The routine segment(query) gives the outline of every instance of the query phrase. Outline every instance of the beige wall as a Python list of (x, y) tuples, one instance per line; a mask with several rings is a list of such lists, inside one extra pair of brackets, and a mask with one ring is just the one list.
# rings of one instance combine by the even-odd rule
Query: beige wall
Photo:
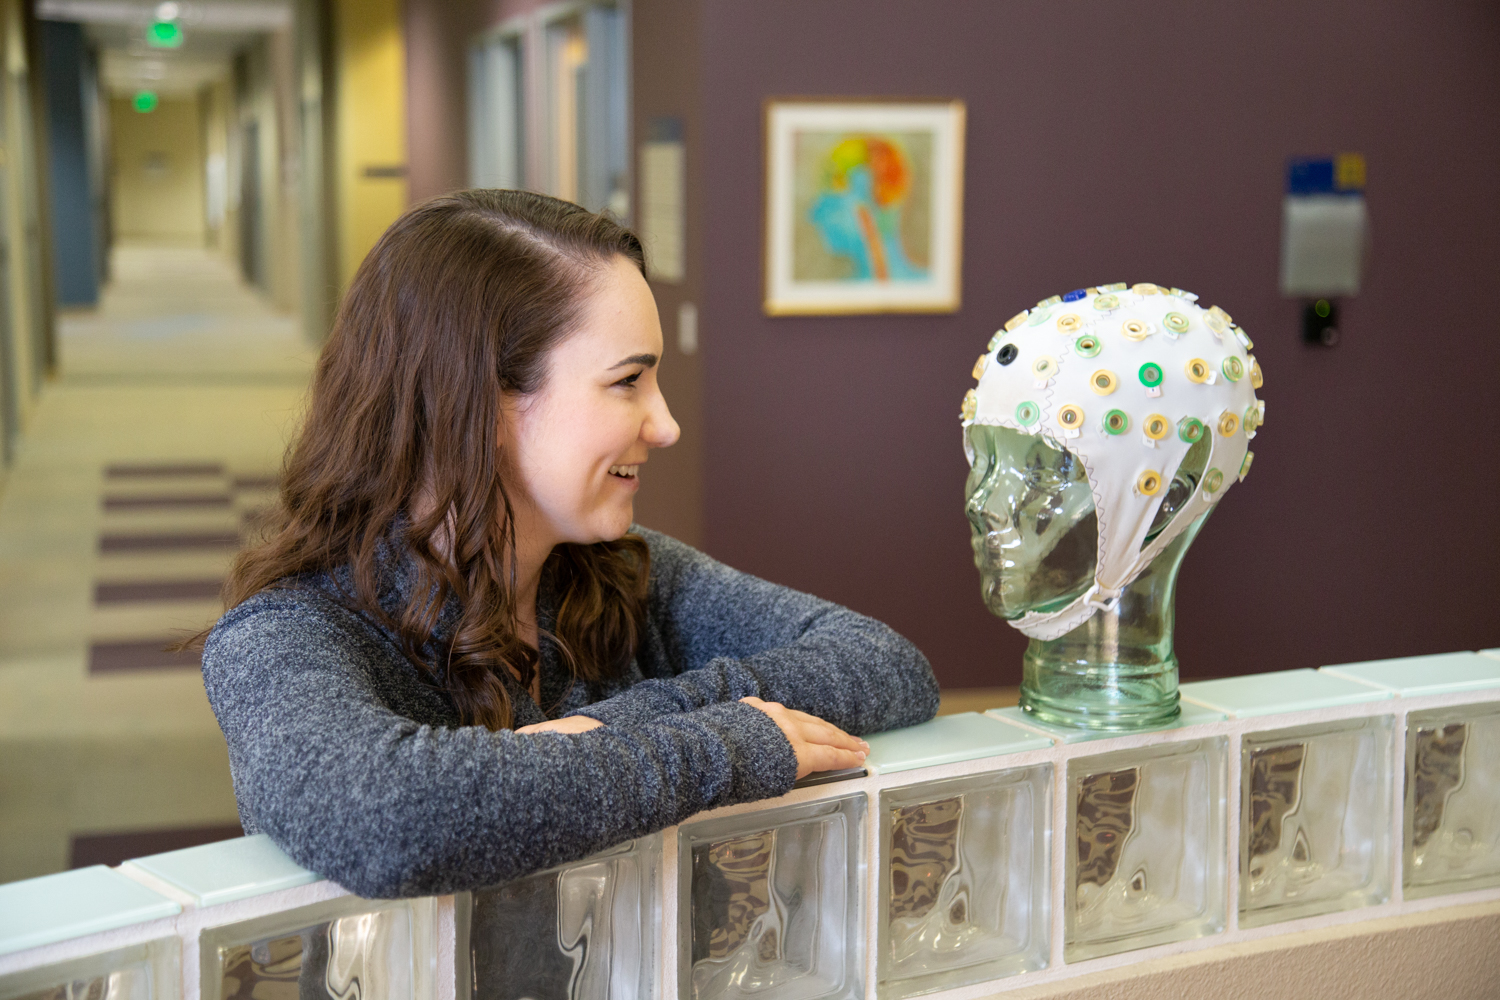
[(296, 131), (292, 103), (293, 76), (290, 32), (280, 31), (258, 38), (246, 53), (246, 92), (239, 96), (238, 119), (242, 126), (251, 121), (257, 124), (260, 225), (265, 257), (260, 283), (274, 305), (293, 310), (298, 302), (297, 189), (289, 182), (294, 172)]
[(338, 77), (336, 127), (337, 142), (339, 287), (346, 288), (361, 261), (382, 233), (407, 208), (406, 155), (405, 50), (398, 0), (337, 0), (333, 5), (334, 38)]
[[(230, 192), (230, 125), (232, 112), (230, 87), (226, 80), (217, 80), (203, 85), (198, 95), (199, 112), (202, 123), (205, 158), (205, 229), (207, 246), (222, 252), (232, 260), (236, 260), (238, 232), (235, 226), (237, 209)], [(218, 178), (210, 183), (209, 178), (216, 173)], [(215, 192), (209, 189), (216, 185), (221, 189)]]
[(269, 108), (267, 124), (273, 126), (278, 139), (275, 159), (265, 171), (275, 189), (275, 221), (272, 243), (271, 277), (273, 302), (279, 307), (291, 311), (300, 308), (300, 260), (303, 250), (300, 239), (297, 176), (300, 171), (300, 137), (297, 119), (294, 41), (290, 31), (282, 30), (267, 36)]
[(202, 120), (196, 99), (188, 97), (163, 97), (156, 111), (144, 114), (135, 111), (128, 99), (113, 96), (110, 101), (112, 153), (111, 174), (111, 212), (117, 240), (200, 246), (206, 243)]
[(4, 83), (3, 107), (5, 144), (0, 150), (4, 168), (4, 215), (10, 320), (8, 332), (16, 375), (18, 430), (26, 426), (40, 386), (33, 381), (35, 344), (30, 333), (35, 322), (33, 312), (40, 304), (33, 301), (33, 285), (26, 227), (28, 185), (26, 161), (34, 155), (27, 132), (22, 125), (26, 118), (28, 68), (22, 21), (23, 16), (21, 0), (0, 0), (0, 29), (3, 33)]
[(1500, 902), (1494, 901), (1282, 935), (1136, 964), (1057, 983), (994, 994), (996, 1000), (1145, 1000), (1381, 1000), (1385, 998), (1439, 997), (1443, 1000), (1487, 1000), (1500, 996)]

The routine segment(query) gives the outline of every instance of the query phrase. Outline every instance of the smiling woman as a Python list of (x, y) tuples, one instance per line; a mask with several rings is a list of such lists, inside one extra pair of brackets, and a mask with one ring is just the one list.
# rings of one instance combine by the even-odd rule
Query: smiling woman
[(276, 520), (261, 543), (240, 555), (224, 591), (229, 610), (205, 640), (204, 682), (228, 744), (240, 815), (247, 832), (267, 832), (294, 860), (369, 898), (472, 890), (590, 854), (717, 806), (785, 793), (798, 777), (863, 761), (862, 734), (917, 723), (936, 713), (937, 687), (925, 657), (886, 626), (829, 603), (739, 573), (672, 539), (633, 524), (633, 499), (652, 450), (674, 444), (679, 434), (656, 380), (663, 338), (636, 237), (611, 219), (547, 197), (510, 191), (470, 191), (424, 203), (395, 222), (360, 266), (319, 363), (305, 423), (285, 462)]

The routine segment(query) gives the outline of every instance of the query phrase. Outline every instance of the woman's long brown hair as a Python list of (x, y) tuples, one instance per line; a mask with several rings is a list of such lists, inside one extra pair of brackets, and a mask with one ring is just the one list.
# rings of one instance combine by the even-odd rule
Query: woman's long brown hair
[[(303, 428), (284, 461), (278, 503), (263, 541), (237, 556), (223, 590), (229, 608), (267, 587), (295, 586), (299, 576), (348, 564), (354, 588), (344, 599), (396, 633), (407, 657), (453, 700), (464, 723), (509, 728), (514, 714), (501, 674), (507, 671), (529, 689), (537, 668), (537, 651), (520, 637), (514, 581), (514, 524), (498, 442), (501, 394), (531, 395), (544, 385), (549, 351), (574, 328), (593, 281), (616, 255), (645, 268), (636, 236), (606, 216), (545, 196), (516, 191), (472, 190), (429, 201), (407, 212), (388, 229), (360, 265), (318, 362)], [(620, 675), (634, 655), (644, 618), (649, 555), (643, 540), (628, 535), (618, 541), (557, 547), (544, 568), (544, 578), (559, 600), (552, 637), (575, 678), (592, 681)], [(405, 605), (394, 616), (380, 609), (380, 555), (386, 539), (409, 552), (417, 571)], [(463, 612), (449, 643), (434, 649), (434, 627), (448, 597), (456, 596)]]

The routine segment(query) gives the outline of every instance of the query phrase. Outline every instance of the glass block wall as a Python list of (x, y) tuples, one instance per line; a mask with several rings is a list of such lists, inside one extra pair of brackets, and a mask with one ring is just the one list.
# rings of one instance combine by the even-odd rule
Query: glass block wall
[(880, 792), (880, 844), (885, 861), (880, 870), (878, 906), (878, 995), (899, 999), (1044, 968), (1050, 953), (1049, 834), (1053, 765), (1048, 763), (901, 786)]
[(301, 907), (202, 931), (198, 941), (201, 976), (199, 996), (206, 1000), (269, 1000), (283, 996), (291, 1000), (394, 1000), (432, 995), (431, 957), (435, 952), (433, 899), (381, 902), (346, 897), (307, 907)]
[(1074, 961), (1218, 933), (1224, 927), (1224, 737), (1213, 737), (1078, 758), (1068, 763), (1067, 879), (1066, 884), (1066, 960)]
[(1256, 926), (1297, 917), (1382, 903), (1389, 896), (1392, 717), (1385, 716), (1249, 734), (1243, 739), (1241, 757), (1241, 828), (1240, 925)]
[(1500, 657), (1457, 654), (1184, 684), (1184, 724), (1149, 733), (1122, 735), (1056, 730), (1011, 711), (946, 717), (897, 733), (874, 735), (867, 770), (819, 778), (776, 800), (724, 809), (567, 865), (470, 894), (407, 900), (362, 900), (298, 867), (260, 836), (0, 886), (0, 1000), (277, 1000), (432, 1000), (655, 997), (793, 999), (986, 995), (1081, 975), (1108, 965), (1454, 904), (1500, 900)]
[(660, 915), (660, 838), (634, 840), (598, 856), (475, 893), (457, 906), (468, 905), (470, 992), (494, 1000), (519, 1000), (552, 996), (653, 996), (656, 991)]
[(821, 801), (687, 824), (679, 829), (678, 996), (695, 1000), (773, 995), (815, 1000), (863, 996), (865, 927), (863, 919), (865, 795), (843, 795)]
[(1500, 704), (1444, 708), (1412, 713), (1407, 720), (1403, 877), (1407, 899), (1500, 885)]

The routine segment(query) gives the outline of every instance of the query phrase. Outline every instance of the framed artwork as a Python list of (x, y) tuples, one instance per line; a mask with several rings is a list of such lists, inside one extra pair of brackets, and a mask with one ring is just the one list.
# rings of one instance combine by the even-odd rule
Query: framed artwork
[(955, 311), (959, 308), (965, 105), (954, 100), (776, 99), (766, 102), (766, 178), (765, 311), (769, 315)]

